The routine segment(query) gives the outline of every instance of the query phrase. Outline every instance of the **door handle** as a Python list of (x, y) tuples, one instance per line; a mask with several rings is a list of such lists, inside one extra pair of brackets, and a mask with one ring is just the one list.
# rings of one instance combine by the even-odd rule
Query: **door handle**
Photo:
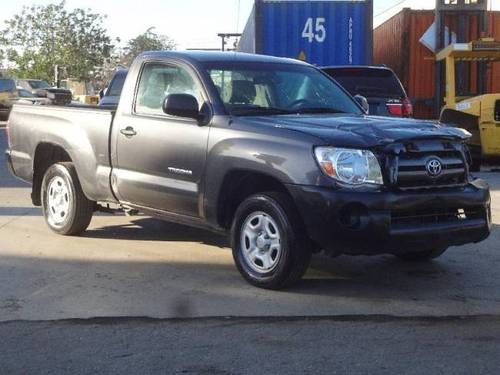
[(121, 128), (120, 133), (126, 136), (127, 137), (131, 137), (137, 135), (137, 133), (134, 129), (134, 128), (129, 126), (124, 129), (122, 129)]

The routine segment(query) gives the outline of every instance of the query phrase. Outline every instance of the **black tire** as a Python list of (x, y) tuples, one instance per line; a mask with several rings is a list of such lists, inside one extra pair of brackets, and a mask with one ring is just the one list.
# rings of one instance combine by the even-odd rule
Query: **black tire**
[[(241, 203), (236, 211), (231, 230), (231, 243), (234, 261), (241, 275), (251, 284), (261, 288), (278, 290), (290, 286), (300, 280), (308, 268), (312, 254), (309, 242), (299, 215), (291, 199), (286, 194), (270, 192), (250, 196)], [(279, 237), (280, 255), (276, 257), (274, 269), (268, 271), (255, 271), (255, 261), (253, 267), (245, 257), (242, 240), (242, 232), (244, 224), (255, 214), (263, 213), (266, 218), (271, 218), (277, 228)]]
[(406, 253), (396, 254), (397, 257), (403, 260), (410, 262), (417, 262), (428, 261), (439, 257), (448, 249), (431, 249), (433, 250), (429, 250), (417, 252), (412, 252)]
[[(44, 176), (41, 189), (42, 205), (45, 220), (50, 229), (55, 232), (62, 235), (78, 235), (84, 232), (90, 223), (95, 207), (95, 202), (90, 200), (84, 195), (75, 170), (73, 163), (69, 162), (63, 162), (55, 164), (48, 168)], [(64, 218), (62, 213), (58, 216), (49, 201), (49, 195), (53, 193), (49, 189), (52, 183), (56, 185), (58, 182), (66, 188), (67, 193), (60, 195), (67, 204), (67, 208), (64, 212)], [(56, 222), (53, 220), (61, 220)]]

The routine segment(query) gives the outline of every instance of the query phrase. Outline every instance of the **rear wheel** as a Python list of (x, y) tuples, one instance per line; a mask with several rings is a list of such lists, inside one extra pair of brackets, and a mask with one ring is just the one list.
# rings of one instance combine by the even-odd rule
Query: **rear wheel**
[(44, 176), (42, 183), (42, 204), (44, 216), (47, 224), (51, 230), (59, 234), (66, 235), (78, 235), (86, 230), (91, 220), (95, 206), (95, 202), (88, 200), (82, 190), (73, 164), (69, 162), (55, 164), (48, 168)]
[(431, 249), (433, 250), (429, 250), (417, 252), (412, 252), (406, 253), (396, 254), (397, 257), (406, 261), (412, 262), (425, 261), (431, 260), (437, 258), (443, 254), (447, 249)]
[(232, 225), (231, 236), (234, 261), (241, 275), (251, 284), (258, 287), (269, 289), (280, 289), (291, 285), (298, 281), (304, 274), (310, 262), (311, 252), (306, 235), (298, 214), (291, 200), (286, 194), (273, 192), (253, 195), (243, 201), (237, 209)]

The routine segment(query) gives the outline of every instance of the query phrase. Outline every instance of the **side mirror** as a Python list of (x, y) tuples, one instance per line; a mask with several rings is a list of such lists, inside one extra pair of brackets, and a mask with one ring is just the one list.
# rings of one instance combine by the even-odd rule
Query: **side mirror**
[(102, 99), (104, 97), (105, 93), (104, 89), (101, 89), (98, 94), (100, 99)]
[(187, 94), (169, 94), (165, 99), (163, 103), (163, 109), (164, 113), (172, 116), (188, 118), (199, 120), (200, 116), (199, 105), (196, 98), (191, 95)]
[(365, 113), (365, 114), (369, 114), (369, 104), (367, 100), (364, 96), (359, 95), (355, 95), (354, 98), (357, 102), (363, 109)]

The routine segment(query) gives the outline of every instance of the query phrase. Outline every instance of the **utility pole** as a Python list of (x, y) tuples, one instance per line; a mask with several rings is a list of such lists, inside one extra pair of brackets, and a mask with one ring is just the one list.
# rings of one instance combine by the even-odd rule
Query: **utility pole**
[(60, 83), (59, 74), (59, 65), (56, 64), (54, 67), (54, 83), (57, 88), (59, 88)]

